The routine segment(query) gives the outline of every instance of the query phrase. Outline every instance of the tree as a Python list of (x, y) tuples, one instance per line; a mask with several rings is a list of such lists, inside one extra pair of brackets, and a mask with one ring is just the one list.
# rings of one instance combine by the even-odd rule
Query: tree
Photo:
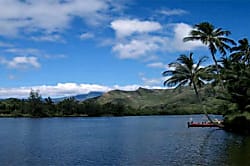
[(235, 58), (239, 58), (238, 54), (231, 54), (229, 58), (227, 58), (223, 59), (222, 64), (223, 65), (221, 70), (223, 78), (223, 82), (225, 87), (227, 91), (223, 94), (223, 99), (228, 101), (232, 104), (234, 104), (237, 106), (235, 111), (243, 112), (247, 111), (250, 112), (250, 86), (249, 88), (250, 82), (250, 66), (246, 63), (243, 61), (246, 59), (245, 54), (242, 54), (238, 60), (235, 60)]
[(41, 96), (39, 93), (39, 91), (37, 91), (31, 90), (28, 100), (29, 109), (32, 116), (38, 117), (43, 116), (44, 116), (43, 109), (42, 97)]
[(188, 56), (184, 54), (180, 55), (176, 62), (169, 64), (170, 68), (174, 68), (163, 72), (163, 76), (172, 76), (165, 81), (164, 80), (164, 85), (177, 88), (181, 86), (190, 85), (188, 86), (193, 86), (195, 93), (204, 112), (209, 121), (213, 123), (213, 121), (209, 116), (206, 111), (203, 105), (202, 106), (202, 101), (200, 95), (198, 91), (198, 87), (200, 87), (205, 84), (203, 79), (205, 75), (206, 70), (203, 70), (205, 69), (201, 67), (201, 65), (206, 59), (206, 57), (204, 56), (200, 58), (197, 64), (195, 64), (195, 62), (193, 58), (193, 53), (190, 53), (189, 56)]
[(61, 115), (72, 115), (77, 113), (77, 110), (78, 102), (74, 97), (71, 97), (67, 98), (60, 102), (58, 104), (59, 111), (63, 114)]
[(222, 58), (221, 65), (221, 74), (225, 91), (218, 97), (220, 97), (228, 102), (229, 102), (229, 112), (227, 113), (238, 112), (246, 112), (246, 111), (250, 112), (250, 86), (249, 88), (250, 82), (250, 68), (249, 64), (250, 60), (250, 46), (248, 41), (249, 40), (245, 38), (238, 41), (239, 45), (232, 48), (230, 57)]
[(250, 46), (247, 38), (245, 38), (238, 41), (239, 45), (235, 47), (234, 46), (231, 50), (231, 52), (234, 52), (229, 56), (231, 56), (233, 61), (239, 61), (243, 63), (249, 64), (250, 62)]
[(231, 49), (230, 44), (235, 45), (235, 44), (234, 40), (227, 38), (231, 33), (231, 32), (226, 30), (222, 30), (222, 28), (215, 28), (211, 23), (205, 22), (201, 22), (203, 23), (197, 24), (195, 25), (193, 30), (190, 32), (190, 36), (184, 38), (183, 40), (184, 42), (191, 41), (200, 41), (208, 47), (211, 53), (213, 61), (214, 61), (217, 72), (218, 77), (221, 83), (221, 79), (219, 74), (219, 70), (218, 63), (216, 57), (217, 49), (224, 57), (226, 54), (226, 50), (227, 50)]
[(45, 101), (44, 104), (45, 110), (48, 116), (52, 116), (55, 115), (56, 111), (56, 107), (52, 99), (50, 98), (52, 97), (48, 97), (43, 100)]

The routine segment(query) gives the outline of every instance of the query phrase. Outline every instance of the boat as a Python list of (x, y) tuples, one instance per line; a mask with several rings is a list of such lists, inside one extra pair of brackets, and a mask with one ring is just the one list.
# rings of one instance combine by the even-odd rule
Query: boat
[(188, 122), (187, 125), (188, 123), (188, 128), (191, 127), (218, 127), (218, 124), (216, 124), (209, 122)]

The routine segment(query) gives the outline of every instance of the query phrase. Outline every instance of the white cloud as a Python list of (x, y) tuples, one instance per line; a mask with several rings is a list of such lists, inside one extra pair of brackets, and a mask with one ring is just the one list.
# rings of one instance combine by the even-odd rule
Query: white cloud
[(167, 70), (174, 71), (176, 69), (175, 65), (168, 65), (166, 69)]
[(35, 86), (31, 88), (36, 89), (38, 89), (41, 93), (42, 95), (47, 96), (69, 96), (79, 94), (83, 94), (88, 93), (91, 91), (98, 91), (105, 92), (111, 89), (108, 88), (108, 87), (100, 85), (92, 84), (85, 84), (67, 83), (58, 83), (57, 85), (53, 86), (49, 86), (45, 85), (41, 86)]
[(51, 59), (59, 59), (66, 58), (67, 56), (63, 54), (49, 54), (41, 50), (33, 48), (18, 48), (12, 47), (14, 48), (9, 48), (4, 50), (4, 52), (19, 56), (26, 56), (24, 57), (30, 56), (42, 58)]
[(10, 97), (17, 98), (27, 98), (31, 89), (27, 89), (26, 87), (22, 87), (18, 88), (0, 88), (0, 98), (12, 98)]
[(31, 32), (39, 30), (43, 30), (47, 33), (56, 32), (60, 32), (70, 27), (71, 22), (75, 17), (79, 17), (86, 23), (90, 25), (95, 25), (99, 24), (103, 20), (107, 18), (106, 13), (112, 4), (107, 0), (64, 0), (66, 1), (58, 0), (44, 0), (40, 1), (36, 0), (28, 0), (24, 1), (16, 0), (0, 0), (0, 35), (10, 36), (14, 36), (19, 34), (24, 31), (26, 32)]
[[(170, 53), (184, 51), (190, 51), (204, 46), (201, 42), (197, 41), (187, 42), (183, 42), (183, 38), (189, 35), (189, 34), (192, 29), (193, 28), (189, 25), (184, 23), (175, 23), (177, 24), (172, 24), (165, 26), (168, 28), (164, 29), (163, 28), (164, 34), (142, 34), (123, 39), (124, 40), (118, 40), (113, 46), (112, 51), (116, 53), (119, 58), (124, 59), (133, 59), (144, 58), (144, 59), (152, 56), (153, 55), (157, 55), (158, 52), (165, 53)], [(172, 34), (171, 36), (169, 35), (163, 35), (166, 34)]]
[(24, 48), (26, 49), (20, 48), (11, 48), (3, 50), (8, 53), (16, 54), (24, 56), (31, 55), (40, 55), (41, 53), (41, 51), (37, 49), (31, 48)]
[(113, 51), (117, 53), (118, 57), (122, 59), (136, 59), (145, 56), (149, 53), (155, 51), (159, 49), (159, 47), (155, 41), (156, 40), (139, 40), (135, 39), (127, 43), (119, 43), (115, 45), (114, 44)]
[(160, 23), (152, 21), (142, 21), (135, 19), (132, 20), (126, 19), (123, 20), (116, 20), (112, 22), (111, 23), (111, 28), (116, 31), (115, 32), (118, 38), (120, 38), (124, 37), (129, 36), (135, 33), (147, 33), (160, 30), (162, 29), (162, 27)]
[(33, 36), (29, 39), (36, 41), (45, 42), (43, 41), (48, 42), (60, 42), (65, 43), (65, 39), (64, 41), (63, 39), (60, 35), (56, 34), (52, 35), (48, 35), (38, 36)]
[(41, 50), (33, 48), (17, 48), (13, 46), (14, 47), (3, 49), (2, 52), (4, 52), (5, 56), (0, 56), (0, 63), (10, 69), (26, 70), (27, 69), (34, 68), (36, 69), (41, 67), (41, 63), (38, 61), (41, 59), (62, 59), (67, 57), (66, 55), (62, 54), (49, 54)]
[[(163, 81), (166, 79), (164, 77), (154, 78), (147, 78), (144, 73), (140, 73), (139, 75), (142, 81), (143, 81), (143, 85), (147, 87), (156, 87), (153, 89), (162, 89), (161, 85), (163, 85)], [(157, 87), (159, 88), (156, 88)]]
[(20, 98), (27, 98), (32, 88), (34, 90), (39, 90), (39, 91), (43, 97), (49, 97), (47, 96), (54, 97), (73, 96), (79, 94), (85, 94), (93, 91), (108, 92), (108, 91), (117, 89), (121, 90), (130, 91), (138, 89), (140, 87), (151, 89), (163, 89), (163, 87), (157, 86), (152, 86), (144, 85), (146, 86), (136, 85), (129, 85), (121, 86), (117, 85), (111, 86), (107, 86), (95, 84), (87, 84), (67, 83), (59, 83), (56, 85), (47, 85), (35, 86), (27, 87), (7, 88), (0, 88), (0, 98), (7, 98), (11, 97)]
[(185, 10), (181, 9), (165, 9), (158, 12), (160, 13), (167, 16), (182, 15), (189, 13)]
[(200, 47), (204, 47), (204, 45), (199, 41), (197, 41), (183, 42), (183, 38), (189, 36), (190, 31), (193, 29), (190, 25), (183, 23), (179, 23), (174, 25), (174, 39), (172, 43), (174, 48), (179, 51), (187, 51), (194, 50), (196, 48)]
[(94, 34), (87, 32), (88, 33), (83, 33), (80, 35), (80, 39), (83, 40), (94, 38)]
[(9, 68), (14, 69), (26, 69), (30, 67), (39, 68), (40, 68), (41, 65), (40, 64), (37, 57), (31, 57), (17, 56), (19, 57), (15, 57), (11, 60), (8, 60), (2, 57), (0, 60), (0, 64), (1, 63), (5, 65)]
[(155, 63), (151, 63), (147, 65), (148, 67), (155, 68), (166, 69), (168, 65), (165, 64), (161, 62), (153, 62)]
[(51, 59), (62, 59), (67, 58), (67, 55), (63, 54), (54, 54), (56, 55), (48, 54), (42, 54), (41, 56), (42, 58)]
[(154, 85), (158, 85), (163, 84), (163, 79), (161, 78), (148, 78), (144, 77), (145, 78), (142, 78), (143, 83), (144, 81), (144, 85), (150, 86)]

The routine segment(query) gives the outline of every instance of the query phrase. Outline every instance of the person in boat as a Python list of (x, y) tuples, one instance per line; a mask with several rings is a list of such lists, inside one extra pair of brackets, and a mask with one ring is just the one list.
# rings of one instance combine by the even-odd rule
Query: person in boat
[(193, 119), (191, 118), (190, 117), (189, 123), (192, 124), (193, 123)]

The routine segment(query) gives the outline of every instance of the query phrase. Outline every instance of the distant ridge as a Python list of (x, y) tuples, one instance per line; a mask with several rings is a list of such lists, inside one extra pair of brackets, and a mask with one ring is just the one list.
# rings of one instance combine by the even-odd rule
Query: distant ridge
[(97, 92), (93, 91), (95, 92), (90, 92), (86, 94), (79, 94), (74, 96), (70, 96), (58, 98), (52, 98), (52, 101), (56, 103), (57, 103), (64, 100), (65, 99), (72, 97), (76, 99), (74, 100), (81, 101), (85, 101), (85, 100), (101, 96), (104, 92)]

